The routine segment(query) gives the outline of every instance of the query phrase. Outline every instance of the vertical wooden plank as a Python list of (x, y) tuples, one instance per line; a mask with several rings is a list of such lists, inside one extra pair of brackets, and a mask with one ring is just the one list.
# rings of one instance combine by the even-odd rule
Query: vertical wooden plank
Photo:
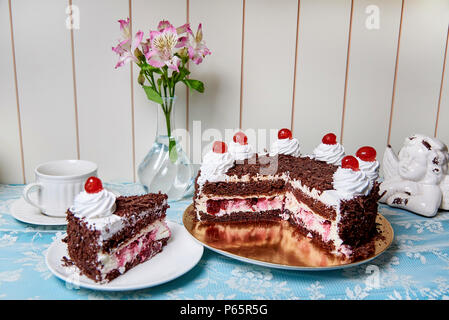
[(435, 0), (431, 2), (423, 0), (406, 0), (404, 6), (404, 12), (401, 42), (399, 54), (397, 81), (395, 97), (393, 104), (392, 125), (390, 137), (390, 143), (396, 150), (400, 148), (405, 138), (414, 133), (420, 133), (433, 136), (434, 132), (439, 94), (449, 14), (449, 2), (445, 0)]
[[(242, 0), (221, 1), (215, 2), (204, 0), (190, 0), (190, 13), (192, 30), (196, 32), (198, 24), (202, 23), (204, 39), (208, 48), (213, 52), (198, 66), (191, 62), (191, 78), (198, 79), (205, 83), (205, 93), (191, 92), (189, 107), (190, 133), (193, 134), (193, 121), (201, 121), (201, 127), (202, 131), (212, 128), (219, 130), (224, 138), (225, 129), (239, 128), (240, 96), (241, 45), (242, 37)], [(200, 146), (192, 145), (191, 152), (201, 151)], [(198, 159), (201, 155), (194, 157), (192, 154), (192, 159)]]
[(329, 132), (333, 132), (339, 137), (341, 133), (340, 131), (343, 102), (348, 42), (351, 5), (351, 0), (338, 1), (332, 0), (301, 0), (300, 5), (298, 49), (298, 60), (296, 74), (296, 84), (294, 124), (294, 134), (300, 141), (302, 148), (302, 153), (311, 153), (320, 142), (323, 135)]
[[(382, 159), (387, 143), (395, 65), (399, 29), (401, 13), (402, 0), (361, 0), (354, 2), (354, 7), (351, 48), (349, 66), (347, 97), (345, 116), (345, 125), (342, 133), (344, 146), (347, 154), (354, 154), (360, 146), (370, 145), (377, 149), (379, 159)], [(378, 19), (379, 26), (373, 19)]]
[(448, 28), (446, 40), (445, 55), (443, 69), (443, 71), (440, 88), (439, 108), (440, 108), (437, 120), (435, 131), (435, 135), (449, 146), (449, 81), (448, 58), (449, 32), (449, 28)]
[(23, 141), (26, 175), (26, 181), (34, 181), (34, 169), (37, 164), (48, 160), (77, 158), (77, 151), (75, 115), (70, 37), (70, 31), (66, 27), (67, 16), (65, 11), (69, 1), (47, 0), (40, 1), (26, 0), (12, 1), (12, 13), (14, 24), (17, 72), (19, 87), (20, 105), (23, 134)]
[[(76, 78), (79, 122), (80, 154), (81, 158), (91, 160), (99, 164), (99, 173), (104, 180), (133, 181), (132, 136), (130, 71), (129, 66), (113, 69), (118, 59), (111, 47), (116, 45), (121, 35), (118, 19), (127, 17), (129, 11), (128, 0), (123, 0), (111, 2), (106, 0), (95, 1), (81, 0), (73, 0), (73, 5), (78, 6), (81, 18), (80, 29), (74, 31)], [(108, 10), (104, 10), (107, 6)]]
[(14, 68), (10, 21), (8, 0), (0, 2), (0, 32), (2, 59), (0, 59), (0, 97), (2, 97), (1, 103), (0, 122), (0, 183), (24, 183), (24, 178), (22, 172), (22, 163), (20, 145), (20, 138), (18, 112), (18, 105), (16, 99), (16, 92), (14, 76)]
[(242, 129), (262, 129), (290, 127), (291, 121), (294, 66), (296, 41), (297, 11), (298, 0), (289, 0), (276, 2), (268, 0), (246, 0), (245, 29), (245, 44), (244, 61)]
[[(145, 39), (149, 37), (149, 30), (156, 30), (159, 21), (164, 20), (169, 20), (176, 28), (186, 23), (186, 0), (168, 0), (164, 1), (152, 0), (132, 0), (132, 26), (134, 35), (138, 30), (142, 30), (145, 34)], [(136, 171), (140, 163), (151, 148), (156, 135), (157, 125), (157, 108), (161, 107), (148, 100), (140, 84), (138, 84), (137, 79), (139, 72), (138, 68), (134, 66), (134, 88), (135, 124)], [(175, 110), (175, 124), (176, 128), (186, 128), (186, 92), (182, 83), (178, 83), (176, 90), (177, 100)], [(184, 142), (181, 147), (186, 148), (186, 144)]]

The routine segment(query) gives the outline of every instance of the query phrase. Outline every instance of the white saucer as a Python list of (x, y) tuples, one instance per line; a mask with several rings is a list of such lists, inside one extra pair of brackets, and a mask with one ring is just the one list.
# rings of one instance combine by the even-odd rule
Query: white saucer
[(58, 225), (66, 225), (67, 223), (65, 216), (61, 217), (56, 217), (48, 216), (44, 214), (37, 208), (29, 204), (22, 198), (20, 198), (14, 202), (11, 206), (11, 212), (13, 217), (18, 220), (25, 223), (37, 225), (55, 226)]
[[(62, 217), (58, 217), (50, 216), (44, 214), (37, 208), (33, 206), (28, 203), (22, 197), (15, 201), (11, 206), (11, 212), (13, 217), (18, 220), (25, 223), (36, 225), (54, 226), (63, 225), (67, 225), (66, 216), (64, 212)], [(36, 193), (30, 193), (30, 199), (36, 202)], [(120, 194), (114, 190), (107, 189), (117, 196)]]
[(67, 245), (59, 239), (52, 243), (47, 252), (46, 257), (46, 263), (51, 272), (57, 277), (64, 281), (73, 288), (81, 287), (98, 290), (109, 291), (119, 291), (134, 290), (156, 286), (167, 282), (177, 278), (191, 270), (201, 259), (203, 252), (203, 246), (194, 241), (183, 226), (171, 221), (167, 221), (169, 227), (172, 233), (172, 235), (167, 244), (162, 251), (149, 260), (135, 267), (108, 283), (104, 284), (97, 283), (83, 275), (79, 275), (79, 270), (76, 266), (64, 267), (61, 259), (65, 256), (68, 258)]

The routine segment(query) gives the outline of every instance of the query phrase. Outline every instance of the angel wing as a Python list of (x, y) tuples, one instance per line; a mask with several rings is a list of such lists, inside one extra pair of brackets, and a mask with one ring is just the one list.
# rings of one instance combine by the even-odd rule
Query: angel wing
[(384, 175), (384, 180), (390, 179), (394, 177), (399, 175), (398, 170), (398, 162), (399, 162), (398, 158), (396, 154), (392, 149), (390, 145), (388, 145), (384, 153), (382, 167)]
[(449, 210), (449, 174), (446, 174), (442, 181), (440, 182), (440, 186), (442, 193), (442, 199), (441, 203), (440, 208), (444, 210)]

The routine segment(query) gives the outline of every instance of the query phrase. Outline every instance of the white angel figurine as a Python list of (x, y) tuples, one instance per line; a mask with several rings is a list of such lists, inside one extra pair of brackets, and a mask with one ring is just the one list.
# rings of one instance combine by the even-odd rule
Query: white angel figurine
[(389, 144), (385, 152), (382, 165), (384, 174), (384, 179), (380, 186), (379, 194), (382, 195), (380, 201), (394, 207), (405, 209), (427, 217), (432, 217), (436, 215), (439, 208), (445, 210), (449, 210), (449, 185), (448, 164), (449, 156), (447, 147), (443, 142), (438, 139), (419, 134), (415, 134), (405, 139), (404, 144), (397, 157)]

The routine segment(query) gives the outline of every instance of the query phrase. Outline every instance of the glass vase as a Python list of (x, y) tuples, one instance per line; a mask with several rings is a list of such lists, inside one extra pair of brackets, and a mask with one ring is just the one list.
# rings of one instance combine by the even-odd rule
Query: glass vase
[(179, 200), (192, 194), (194, 183), (194, 169), (190, 160), (182, 148), (178, 140), (174, 135), (175, 127), (175, 109), (176, 97), (163, 98), (165, 110), (161, 105), (155, 104), (157, 108), (157, 129), (155, 141), (148, 153), (138, 167), (138, 177), (147, 192), (156, 193), (160, 191), (168, 195), (168, 200)]

